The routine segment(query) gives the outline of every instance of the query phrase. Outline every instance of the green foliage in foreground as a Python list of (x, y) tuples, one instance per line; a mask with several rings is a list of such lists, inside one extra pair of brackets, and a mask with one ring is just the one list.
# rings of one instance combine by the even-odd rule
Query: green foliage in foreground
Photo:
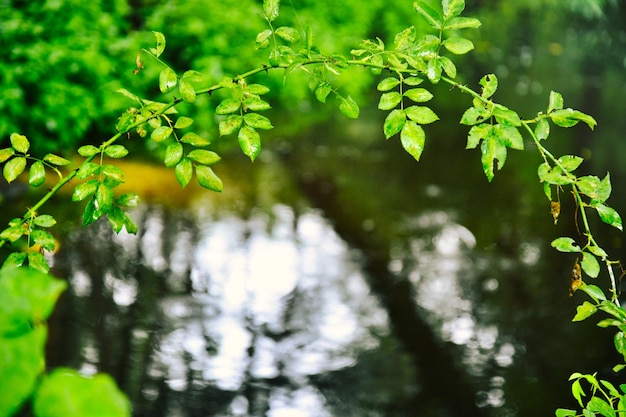
[[(39, 247), (42, 251), (12, 252), (4, 262), (0, 281), (2, 298), (0, 321), (6, 360), (0, 368), (0, 378), (17, 382), (2, 397), (0, 415), (10, 415), (31, 397), (36, 416), (80, 415), (88, 404), (103, 415), (124, 416), (130, 413), (128, 402), (106, 375), (86, 378), (66, 368), (41, 376), (44, 366), (45, 321), (64, 285), (46, 274), (50, 268), (43, 252), (55, 250), (55, 242), (48, 229), (56, 224), (54, 217), (41, 212), (46, 202), (73, 179), (72, 201), (84, 203), (83, 226), (105, 217), (116, 232), (138, 230), (127, 210), (138, 204), (137, 194), (116, 194), (116, 187), (125, 181), (123, 171), (108, 161), (126, 157), (130, 151), (117, 141), (135, 134), (161, 151), (164, 165), (171, 168), (183, 188), (195, 177), (201, 186), (219, 192), (224, 186), (212, 167), (221, 159), (211, 148), (213, 141), (195, 131), (195, 119), (177, 113), (202, 97), (213, 102), (219, 136), (233, 138), (246, 156), (254, 162), (262, 148), (261, 133), (274, 127), (264, 112), (272, 106), (266, 97), (271, 88), (256, 80), (265, 73), (278, 71), (287, 83), (293, 75), (306, 76), (313, 96), (322, 103), (332, 100), (347, 118), (358, 118), (360, 110), (356, 100), (337, 85), (348, 69), (358, 69), (378, 75), (379, 109), (387, 113), (381, 130), (387, 139), (397, 138), (405, 151), (418, 161), (422, 156), (427, 139), (425, 126), (440, 119), (429, 103), (434, 96), (427, 86), (445, 82), (472, 100), (459, 123), (468, 126), (467, 149), (480, 149), (480, 164), (489, 182), (505, 164), (510, 150), (521, 150), (531, 143), (542, 157), (537, 172), (555, 222), (560, 218), (560, 195), (569, 190), (575, 197), (582, 238), (558, 237), (551, 244), (556, 250), (578, 255), (572, 269), (571, 294), (580, 289), (591, 298), (578, 306), (574, 321), (584, 320), (601, 311), (609, 317), (598, 322), (601, 327), (615, 327), (614, 347), (625, 359), (613, 369), (617, 372), (626, 366), (626, 313), (618, 301), (615, 273), (622, 271), (619, 262), (611, 259), (591, 232), (588, 216), (596, 215), (605, 223), (622, 231), (622, 218), (607, 202), (612, 191), (609, 173), (603, 179), (591, 175), (579, 176), (575, 173), (584, 160), (579, 155), (553, 155), (545, 145), (553, 127), (571, 128), (581, 122), (593, 129), (597, 123), (591, 116), (565, 106), (562, 94), (551, 91), (545, 109), (529, 119), (493, 100), (498, 90), (498, 78), (492, 73), (480, 78), (478, 91), (456, 81), (457, 71), (453, 56), (469, 53), (475, 46), (463, 33), (481, 26), (478, 19), (462, 16), (465, 0), (416, 1), (413, 8), (431, 29), (425, 34), (413, 26), (398, 32), (390, 43), (381, 39), (365, 40), (352, 49), (350, 56), (322, 53), (315, 43), (312, 31), (279, 24), (279, 0), (264, 0), (262, 13), (267, 26), (254, 37), (255, 48), (268, 52), (265, 64), (204, 87), (206, 76), (194, 70), (177, 71), (162, 60), (167, 41), (162, 33), (155, 32), (156, 46), (142, 52), (136, 62), (138, 74), (148, 66), (158, 68), (158, 88), (164, 97), (158, 101), (148, 100), (123, 88), (119, 92), (134, 103), (116, 122), (117, 133), (99, 146), (85, 145), (76, 151), (84, 159), (74, 170), (62, 171), (71, 161), (51, 153), (41, 158), (32, 155), (29, 138), (14, 132), (10, 137), (10, 146), (0, 150), (4, 178), (10, 183), (26, 172), (31, 186), (41, 186), (50, 172), (60, 177), (54, 186), (20, 218), (12, 219), (0, 235), (0, 245), (24, 243), (23, 247)], [(623, 414), (626, 401), (626, 385), (619, 387), (588, 374), (573, 373), (572, 393), (582, 411), (558, 409), (556, 416), (615, 416)], [(598, 277), (604, 267), (611, 285), (607, 292), (589, 281)], [(94, 391), (104, 391), (111, 395), (92, 398)]]

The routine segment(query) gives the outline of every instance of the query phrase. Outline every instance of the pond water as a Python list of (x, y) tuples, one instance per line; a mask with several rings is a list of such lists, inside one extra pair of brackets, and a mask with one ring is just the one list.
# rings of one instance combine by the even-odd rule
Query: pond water
[[(416, 163), (394, 142), (383, 142), (367, 123), (332, 129), (343, 139), (319, 130), (297, 143), (279, 140), (253, 165), (236, 156), (218, 168), (227, 186), (223, 195), (192, 189), (183, 200), (173, 188), (168, 201), (147, 200), (132, 213), (139, 226), (139, 235), (113, 234), (105, 222), (68, 231), (53, 261), (55, 275), (67, 277), (71, 285), (51, 321), (50, 366), (69, 365), (88, 373), (110, 372), (133, 401), (135, 416), (311, 416), (498, 416), (551, 415), (557, 406), (573, 406), (566, 380), (572, 371), (602, 371), (604, 376), (618, 360), (612, 351), (610, 335), (592, 325), (569, 323), (582, 293), (570, 298), (566, 295), (573, 258), (554, 252), (548, 244), (559, 233), (577, 233), (571, 221), (554, 226), (541, 188), (520, 161), (487, 187), (475, 153), (449, 151), (450, 142), (442, 139), (427, 151), (447, 155)], [(142, 177), (170, 188), (173, 174), (152, 166), (132, 165), (125, 169), (142, 169)]]

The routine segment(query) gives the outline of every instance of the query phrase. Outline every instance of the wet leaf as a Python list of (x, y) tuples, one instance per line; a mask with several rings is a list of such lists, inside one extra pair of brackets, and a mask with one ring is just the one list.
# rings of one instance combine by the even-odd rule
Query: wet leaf
[(260, 136), (257, 131), (253, 128), (249, 126), (245, 126), (240, 129), (238, 136), (238, 140), (240, 147), (244, 154), (254, 161), (259, 153), (261, 148), (261, 141)]
[(597, 312), (597, 307), (589, 302), (585, 300), (582, 304), (577, 307), (577, 312), (575, 316), (572, 320), (574, 322), (581, 321), (591, 316)]
[(23, 173), (26, 167), (26, 157), (13, 157), (4, 165), (3, 169), (3, 173), (4, 177), (8, 183), (13, 182), (19, 175)]
[(603, 222), (612, 226), (622, 231), (623, 229), (621, 216), (619, 214), (616, 210), (610, 207), (603, 204), (598, 203), (593, 205), (593, 206), (597, 211), (600, 217)]
[(16, 133), (12, 133), (10, 136), (11, 145), (15, 151), (25, 154), (29, 151), (30, 144), (26, 136)]
[(430, 108), (423, 106), (412, 106), (405, 109), (406, 116), (413, 121), (419, 124), (430, 124), (440, 119)]
[(51, 252), (55, 250), (56, 244), (53, 236), (48, 232), (43, 230), (37, 229), (32, 232), (31, 235), (32, 243), (40, 245), (43, 249)]
[(189, 144), (195, 147), (202, 147), (207, 146), (210, 144), (210, 140), (204, 138), (195, 133), (191, 132), (187, 132), (180, 140), (181, 142)]
[(165, 166), (169, 168), (173, 167), (179, 163), (183, 156), (183, 145), (178, 142), (174, 142), (169, 144), (166, 149), (164, 158), (164, 162)]
[(83, 212), (82, 221), (82, 226), (85, 227), (93, 223), (99, 219), (103, 214), (97, 207), (96, 204), (95, 197), (92, 197), (87, 203)]
[(53, 154), (49, 153), (44, 156), (43, 161), (47, 162), (47, 163), (58, 166), (64, 166), (70, 164), (70, 161), (60, 156)]
[(180, 116), (177, 120), (174, 126), (174, 128), (179, 129), (183, 129), (192, 125), (194, 121), (192, 118), (184, 116)]
[(248, 113), (243, 116), (244, 122), (246, 125), (256, 129), (261, 129), (266, 130), (274, 128), (268, 118), (257, 113)]
[(341, 97), (340, 105), (339, 108), (342, 113), (347, 117), (353, 119), (357, 119), (359, 115), (359, 109), (358, 105), (350, 95), (345, 98)]
[(399, 103), (400, 103), (402, 99), (402, 95), (396, 91), (388, 92), (381, 95), (378, 105), (378, 109), (383, 110), (391, 110), (397, 107)]
[(404, 96), (411, 100), (415, 102), (426, 102), (432, 99), (433, 95), (427, 90), (422, 88), (416, 88), (408, 90), (404, 93)]
[(101, 168), (102, 175), (104, 175), (107, 186), (112, 188), (124, 182), (124, 173), (122, 169), (114, 165), (108, 164), (104, 164)]
[(410, 154), (417, 162), (419, 160), (424, 148), (425, 140), (425, 134), (423, 129), (416, 122), (408, 120), (404, 125), (401, 131), (401, 143), (406, 152)]
[(54, 217), (50, 215), (47, 215), (43, 214), (45, 215), (40, 215), (36, 217), (33, 221), (34, 224), (40, 227), (48, 228), (53, 226), (57, 223)]
[(113, 205), (114, 199), (114, 195), (113, 190), (102, 183), (100, 183), (96, 191), (95, 198), (96, 202), (96, 206), (98, 210), (105, 214), (110, 212)]
[(189, 159), (197, 163), (205, 165), (211, 165), (220, 161), (220, 157), (217, 153), (206, 150), (198, 149), (190, 152), (187, 156)]
[(588, 275), (593, 278), (597, 278), (600, 271), (600, 266), (598, 261), (596, 257), (592, 254), (588, 252), (583, 252), (583, 258), (581, 262), (581, 266), (583, 271)]
[(184, 189), (190, 181), (192, 176), (192, 172), (193, 167), (191, 162), (188, 158), (184, 158), (175, 166), (175, 175), (177, 180)]
[(490, 98), (496, 92), (498, 85), (498, 81), (497, 77), (493, 74), (487, 74), (481, 78), (480, 82), (479, 82), (482, 87), (482, 91), (481, 96), (484, 98)]
[(159, 77), (159, 88), (162, 93), (166, 93), (175, 87), (178, 82), (178, 78), (176, 73), (170, 68), (166, 67), (160, 72)]
[(107, 146), (104, 150), (105, 155), (111, 158), (115, 158), (116, 159), (125, 157), (129, 152), (124, 146), (120, 145), (109, 145), (111, 146)]
[(224, 120), (220, 121), (219, 126), (219, 130), (220, 136), (225, 136), (233, 133), (241, 127), (243, 121), (243, 117), (239, 115), (228, 115)]
[(135, 193), (126, 193), (121, 195), (116, 199), (115, 203), (121, 206), (131, 207), (135, 207), (138, 205), (139, 201), (139, 196)]
[(203, 187), (209, 189), (213, 191), (219, 192), (223, 191), (223, 184), (221, 180), (214, 172), (210, 167), (203, 165), (197, 165), (196, 168), (196, 176), (199, 184)]
[(6, 240), (10, 242), (14, 242), (21, 238), (25, 232), (25, 228), (20, 225), (16, 226), (9, 227), (5, 229), (0, 232), (0, 239)]
[(459, 55), (465, 54), (475, 48), (473, 42), (468, 39), (459, 37), (452, 37), (443, 41), (443, 45), (446, 49), (454, 54)]
[(165, 140), (170, 137), (170, 136), (173, 132), (172, 128), (168, 126), (160, 126), (152, 131), (150, 138), (156, 142), (161, 142)]
[(93, 175), (96, 175), (100, 170), (100, 165), (97, 164), (92, 162), (86, 162), (88, 163), (84, 163), (80, 166), (78, 171), (76, 175), (76, 179), (80, 180), (85, 179)]
[(394, 77), (388, 77), (379, 82), (377, 86), (377, 90), (383, 92), (391, 90), (400, 84), (400, 80)]
[(580, 248), (575, 242), (573, 238), (567, 237), (560, 237), (555, 239), (551, 242), (551, 246), (557, 250), (561, 252), (573, 253), (577, 252), (581, 252)]
[(31, 166), (29, 170), (29, 177), (28, 181), (31, 186), (37, 187), (41, 185), (45, 182), (46, 177), (45, 168), (41, 161), (35, 161)]
[(86, 145), (79, 148), (78, 149), (78, 154), (83, 157), (90, 157), (99, 153), (100, 152), (99, 148), (96, 147), (92, 145)]
[(194, 88), (192, 84), (185, 79), (181, 79), (179, 82), (179, 91), (184, 101), (189, 103), (193, 103), (196, 98), (196, 93)]
[(386, 118), (383, 126), (384, 132), (386, 139), (388, 139), (401, 131), (404, 126), (406, 122), (406, 114), (404, 110), (396, 109), (390, 112)]

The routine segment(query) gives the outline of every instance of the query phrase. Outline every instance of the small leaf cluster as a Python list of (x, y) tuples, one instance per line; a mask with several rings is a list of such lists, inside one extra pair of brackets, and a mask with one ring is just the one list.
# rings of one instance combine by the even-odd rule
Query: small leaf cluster
[(33, 157), (29, 154), (30, 142), (26, 136), (16, 133), (11, 133), (10, 138), (11, 147), (0, 149), (0, 163), (4, 163), (3, 171), (3, 175), (7, 182), (10, 183), (17, 179), (26, 170), (29, 160), (33, 161), (28, 171), (28, 181), (30, 185), (37, 187), (43, 184), (46, 179), (46, 168), (52, 169), (61, 177), (58, 167), (67, 165), (71, 162), (60, 156), (50, 153), (46, 154), (41, 160)]
[[(572, 381), (571, 391), (573, 396), (577, 401), (582, 409), (582, 413), (580, 414), (575, 410), (560, 408), (556, 410), (555, 417), (575, 417), (581, 415), (585, 417), (594, 417), (598, 415), (606, 417), (614, 417), (621, 416), (626, 408), (626, 384), (620, 384), (618, 389), (609, 381), (597, 378), (597, 374), (583, 374), (575, 371), (568, 380)], [(589, 385), (591, 397), (588, 401), (583, 401), (586, 394), (581, 382), (585, 382)]]
[(124, 182), (124, 171), (115, 165), (103, 162), (103, 156), (115, 159), (125, 157), (129, 152), (124, 146), (115, 144), (98, 148), (92, 145), (86, 145), (79, 148), (78, 152), (80, 156), (90, 159), (100, 155), (100, 163), (95, 163), (87, 160), (78, 168), (75, 179), (85, 181), (75, 186), (72, 196), (73, 202), (87, 201), (83, 214), (82, 222), (83, 226), (88, 226), (103, 216), (106, 216), (112, 228), (118, 233), (124, 228), (130, 233), (137, 233), (137, 226), (124, 210), (137, 206), (139, 199), (135, 193), (127, 193), (116, 197), (113, 189)]
[(47, 214), (37, 215), (34, 211), (29, 211), (29, 214), (25, 221), (23, 218), (15, 218), (9, 221), (8, 226), (0, 234), (0, 238), (15, 245), (20, 239), (25, 238), (27, 250), (12, 252), (4, 261), (2, 268), (23, 266), (21, 265), (27, 265), (31, 268), (44, 272), (48, 272), (50, 268), (44, 255), (44, 251), (54, 252), (56, 248), (56, 243), (54, 237), (46, 230), (57, 223), (53, 216)]
[(221, 136), (237, 133), (238, 142), (243, 153), (254, 162), (261, 149), (261, 139), (258, 130), (268, 130), (274, 128), (270, 120), (257, 112), (270, 109), (271, 105), (260, 97), (269, 92), (269, 88), (260, 84), (247, 84), (244, 79), (235, 80), (227, 79), (220, 83), (231, 93), (230, 97), (223, 100), (216, 108), (216, 114), (224, 117), (219, 123), (219, 132)]
[(495, 175), (495, 171), (500, 169), (504, 166), (507, 156), (507, 148), (519, 150), (524, 150), (524, 140), (518, 129), (523, 124), (518, 114), (504, 106), (493, 102), (491, 98), (497, 90), (498, 80), (494, 74), (487, 74), (479, 81), (482, 88), (480, 96), (474, 98), (472, 106), (465, 111), (459, 123), (471, 126), (468, 136), (466, 149), (474, 149), (480, 144), (482, 167), (488, 181), (492, 181)]

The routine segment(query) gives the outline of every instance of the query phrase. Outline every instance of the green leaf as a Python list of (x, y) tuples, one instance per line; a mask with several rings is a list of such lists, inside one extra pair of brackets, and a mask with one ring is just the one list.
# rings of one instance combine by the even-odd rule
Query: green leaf
[[(2, 270), (19, 267), (23, 265), (27, 258), (27, 252), (12, 252), (6, 258), (2, 265)], [(2, 394), (0, 391), (0, 397)]]
[(442, 69), (450, 78), (455, 78), (457, 73), (456, 67), (452, 61), (448, 58), (444, 56), (440, 56), (442, 57), (439, 57)]
[(491, 117), (491, 113), (484, 108), (470, 107), (464, 113), (461, 119), (460, 123), (467, 125), (475, 125), (483, 122), (490, 117)]
[(490, 98), (496, 92), (498, 85), (498, 81), (497, 77), (493, 74), (487, 74), (481, 78), (479, 83), (483, 87), (481, 95), (484, 98)]
[(584, 159), (578, 156), (568, 155), (563, 155), (558, 160), (560, 164), (563, 169), (568, 172), (572, 172), (580, 166)]
[(222, 101), (216, 108), (215, 112), (219, 115), (224, 115), (231, 114), (236, 112), (240, 110), (241, 104), (241, 100), (232, 98), (227, 98)]
[(255, 40), (256, 44), (256, 48), (260, 49), (267, 48), (269, 45), (269, 39), (273, 33), (272, 29), (267, 29), (263, 31), (258, 33)]
[(497, 125), (494, 129), (494, 133), (498, 136), (503, 144), (511, 149), (522, 150), (524, 149), (524, 141), (519, 131), (516, 127), (505, 125)]
[(129, 152), (124, 146), (120, 145), (109, 145), (111, 146), (107, 146), (104, 150), (105, 155), (111, 158), (122, 158), (126, 156)]
[(507, 124), (513, 126), (521, 126), (521, 119), (517, 113), (501, 105), (495, 105), (493, 110), (493, 114), (497, 121), (502, 124)]
[(25, 228), (21, 226), (15, 226), (9, 227), (5, 229), (0, 232), (0, 239), (6, 240), (10, 242), (15, 242), (23, 236), (25, 232)]
[(50, 215), (38, 215), (33, 221), (33, 223), (37, 226), (47, 228), (54, 226), (57, 223), (54, 217)]
[(271, 108), (271, 105), (267, 102), (263, 100), (258, 97), (252, 96), (250, 96), (245, 99), (243, 104), (247, 110), (256, 111), (260, 111), (267, 110)]
[(100, 165), (97, 164), (92, 162), (86, 162), (81, 165), (78, 170), (76, 175), (76, 179), (81, 180), (85, 179), (89, 177), (98, 173), (99, 173), (100, 169)]
[(244, 122), (246, 125), (252, 127), (256, 129), (261, 129), (265, 130), (272, 129), (273, 127), (269, 119), (266, 117), (256, 113), (248, 113), (243, 116)]
[(423, 106), (411, 106), (405, 109), (406, 116), (413, 121), (420, 124), (430, 124), (440, 119), (430, 108)]
[(31, 186), (37, 187), (41, 185), (45, 182), (46, 177), (45, 168), (41, 161), (35, 161), (31, 166), (29, 170), (29, 177), (28, 181)]
[(481, 144), (481, 159), (483, 170), (489, 182), (493, 180), (496, 169), (501, 169), (505, 163), (507, 154), (506, 147), (497, 137), (491, 135), (484, 139)]
[(53, 236), (49, 232), (42, 230), (37, 229), (37, 230), (32, 231), (31, 235), (32, 243), (40, 245), (44, 250), (50, 251), (54, 251), (56, 244)]
[(427, 65), (426, 74), (429, 80), (434, 84), (438, 83), (441, 77), (442, 66), (441, 66), (439, 57), (436, 56), (429, 60)]
[(119, 389), (109, 374), (99, 374), (89, 377), (82, 376), (77, 371), (67, 368), (57, 368), (43, 378), (33, 404), (35, 415), (49, 417), (131, 417), (131, 408), (129, 400)]
[(99, 153), (100, 152), (99, 148), (96, 147), (92, 145), (86, 145), (78, 148), (78, 154), (83, 157), (90, 157)]
[(0, 149), (0, 163), (2, 163), (9, 159), (9, 158), (15, 154), (15, 150), (11, 147), (12, 148), (8, 148)]
[(219, 130), (220, 136), (225, 136), (230, 134), (238, 130), (241, 126), (243, 121), (243, 117), (239, 115), (228, 115), (224, 120), (220, 121), (219, 126)]
[(586, 195), (597, 202), (601, 203), (607, 200), (611, 194), (612, 188), (610, 182), (610, 176), (607, 172), (607, 176), (602, 180), (595, 176), (585, 176), (577, 178), (576, 185), (581, 193)]
[(170, 136), (173, 132), (173, 128), (172, 128), (168, 126), (162, 126), (153, 130), (151, 134), (151, 139), (155, 141), (156, 142), (161, 142), (165, 140), (170, 137)]
[(166, 45), (166, 41), (164, 36), (161, 32), (153, 31), (154, 34), (156, 39), (156, 48), (151, 48), (150, 51), (157, 57), (158, 57), (162, 54), (164, 50)]
[(100, 211), (105, 214), (109, 212), (113, 206), (114, 196), (113, 190), (102, 183), (100, 183), (96, 191), (95, 198), (96, 208)]
[(196, 176), (199, 184), (204, 188), (209, 189), (213, 191), (219, 192), (223, 191), (223, 184), (221, 180), (214, 172), (210, 167), (203, 165), (197, 165), (196, 168)]
[(465, 54), (473, 49), (474, 49), (474, 44), (469, 40), (465, 38), (457, 37), (452, 37), (443, 41), (443, 45), (446, 49), (454, 54), (459, 55)]
[(388, 77), (379, 82), (377, 86), (377, 90), (382, 92), (391, 90), (400, 84), (400, 80), (394, 77)]
[(414, 7), (416, 10), (424, 19), (429, 25), (436, 29), (441, 29), (443, 24), (443, 18), (441, 14), (438, 10), (433, 9), (429, 4), (427, 0), (419, 0), (414, 2)]
[(246, 86), (246, 91), (252, 94), (261, 95), (262, 95), (266, 94), (270, 92), (270, 88), (264, 85), (260, 84), (250, 84)]
[(472, 149), (477, 147), (482, 139), (489, 137), (493, 128), (492, 126), (484, 123), (483, 124), (472, 126), (468, 134), (468, 138), (466, 146), (466, 149)]
[(183, 145), (179, 142), (173, 142), (166, 147), (164, 158), (164, 163), (167, 168), (171, 168), (178, 164), (181, 160), (183, 156)]
[(190, 181), (192, 176), (193, 168), (191, 161), (187, 158), (183, 158), (175, 167), (175, 175), (177, 180), (184, 189)]
[(82, 226), (85, 227), (93, 223), (99, 219), (103, 214), (97, 207), (95, 197), (92, 197), (87, 203), (83, 212)]
[(111, 227), (117, 235), (122, 231), (125, 224), (125, 215), (122, 209), (117, 206), (113, 206), (111, 211), (107, 215), (107, 219)]
[(390, 110), (396, 108), (402, 99), (402, 95), (396, 91), (391, 92), (383, 93), (380, 98), (378, 105), (378, 109), (383, 110)]
[(534, 132), (537, 137), (540, 141), (548, 138), (550, 131), (550, 126), (548, 121), (544, 118), (543, 118), (541, 119), (540, 119), (535, 128)]
[(412, 86), (413, 87), (421, 84), (424, 80), (421, 78), (415, 76), (411, 76), (411, 77), (404, 78), (402, 81), (402, 83), (408, 86)]
[(594, 301), (598, 302), (599, 301), (605, 301), (607, 300), (606, 296), (602, 290), (602, 289), (595, 285), (583, 284), (579, 289), (581, 290), (591, 297)]
[(575, 316), (572, 320), (574, 322), (581, 321), (591, 316), (597, 312), (597, 307), (589, 302), (585, 300), (582, 304), (577, 307), (577, 312)]
[(404, 110), (399, 109), (395, 109), (390, 112), (386, 118), (384, 122), (383, 128), (386, 139), (388, 139), (398, 133), (402, 130), (406, 122), (406, 114)]
[(178, 82), (178, 78), (176, 73), (170, 68), (166, 67), (160, 72), (159, 77), (159, 88), (162, 93), (166, 93), (172, 89), (176, 86)]
[(259, 153), (261, 148), (261, 141), (260, 136), (257, 131), (253, 128), (249, 126), (243, 126), (239, 131), (238, 136), (238, 140), (240, 147), (244, 154), (254, 161)]
[(582, 121), (585, 123), (593, 130), (597, 123), (594, 118), (590, 116), (579, 111), (570, 108), (566, 109), (556, 110), (549, 114), (552, 121), (557, 125), (563, 127), (571, 127), (575, 125), (580, 121)]
[(597, 211), (600, 217), (603, 222), (612, 226), (622, 231), (623, 229), (622, 220), (618, 212), (614, 209), (610, 207), (600, 203), (592, 205)]
[(415, 41), (416, 35), (416, 31), (414, 25), (396, 34), (394, 38), (394, 45), (396, 50), (403, 50), (412, 45)]
[(413, 121), (406, 121), (401, 131), (401, 143), (406, 152), (413, 156), (416, 161), (418, 162), (423, 151), (425, 142), (425, 134), (423, 128)]
[[(38, 379), (45, 366), (44, 350), (47, 337), (47, 328), (43, 326), (38, 326), (19, 337), (3, 337), (0, 341), (0, 376), (4, 389), (0, 390), (0, 408), (3, 416), (18, 415), (23, 403), (30, 397), (37, 385)], [(15, 295), (8, 300), (7, 294), (3, 292), (3, 304), (9, 301), (15, 302)]]
[(323, 82), (319, 84), (315, 90), (315, 95), (318, 101), (325, 103), (326, 101), (327, 96), (332, 92), (332, 86), (325, 82)]
[(544, 181), (549, 184), (560, 185), (572, 184), (575, 181), (569, 176), (558, 167), (551, 167), (545, 162), (538, 166), (538, 175), (541, 181)]
[(616, 413), (612, 406), (606, 401), (599, 397), (595, 396), (592, 397), (587, 405), (587, 409), (593, 413), (599, 413), (605, 417), (615, 417)]
[(195, 101), (196, 97), (196, 93), (194, 87), (185, 79), (181, 79), (179, 83), (179, 91), (181, 95), (181, 96), (185, 102), (192, 103)]
[(465, 0), (442, 0), (442, 4), (444, 15), (446, 19), (457, 16), (461, 14), (465, 7)]
[(557, 417), (575, 417), (577, 413), (576, 410), (567, 409), (561, 408), (560, 408), (556, 410), (555, 415)]
[(105, 182), (108, 187), (112, 188), (124, 182), (124, 173), (122, 169), (114, 165), (106, 164), (101, 167), (101, 171), (105, 178)]
[(217, 153), (207, 150), (197, 149), (190, 152), (187, 156), (189, 159), (197, 163), (205, 165), (211, 165), (220, 161), (220, 157)]
[(263, 10), (264, 16), (270, 23), (277, 18), (279, 14), (279, 6), (280, 0), (263, 0)]
[(118, 205), (128, 207), (135, 207), (138, 205), (139, 201), (139, 196), (135, 193), (125, 193), (116, 198), (116, 199), (115, 203)]
[(353, 119), (357, 119), (359, 115), (359, 109), (358, 105), (350, 95), (345, 98), (341, 97), (341, 100), (339, 108), (342, 113), (347, 117)]
[(592, 254), (588, 252), (582, 252), (583, 257), (581, 263), (582, 270), (588, 275), (593, 278), (597, 278), (600, 271), (600, 266), (598, 261), (596, 257)]
[(455, 17), (446, 21), (443, 30), (455, 30), (469, 28), (478, 28), (481, 26), (481, 22), (478, 19), (465, 17)]
[(286, 41), (292, 43), (298, 41), (301, 37), (299, 32), (295, 29), (291, 27), (283, 26), (281, 27), (280, 27), (275, 30), (275, 34)]
[(581, 252), (580, 248), (575, 242), (573, 238), (567, 237), (562, 237), (555, 239), (551, 242), (551, 246), (557, 250), (561, 252), (573, 253), (577, 252)]
[(194, 121), (192, 118), (184, 116), (180, 116), (177, 120), (174, 126), (174, 128), (179, 129), (183, 129), (188, 127), (192, 125)]
[(4, 177), (9, 184), (16, 179), (19, 175), (23, 173), (26, 167), (26, 157), (13, 157), (4, 165), (3, 169), (3, 173)]
[(10, 136), (10, 141), (12, 146), (15, 151), (25, 154), (27, 153), (30, 146), (30, 144), (26, 136), (16, 133), (12, 133)]
[(70, 164), (70, 161), (60, 156), (53, 154), (49, 153), (44, 156), (43, 161), (47, 162), (47, 163), (58, 166), (64, 166)]
[(182, 138), (180, 140), (181, 142), (189, 144), (195, 147), (202, 147), (207, 146), (210, 144), (210, 140), (204, 138), (195, 133), (191, 132), (189, 132), (184, 134)]
[(549, 97), (549, 105), (546, 113), (550, 113), (554, 110), (558, 110), (563, 108), (563, 99), (561, 94), (557, 92), (553, 91), (551, 91)]
[(404, 96), (411, 100), (415, 102), (426, 102), (432, 99), (433, 95), (427, 90), (422, 88), (412, 88), (414, 89), (407, 90), (404, 94)]

